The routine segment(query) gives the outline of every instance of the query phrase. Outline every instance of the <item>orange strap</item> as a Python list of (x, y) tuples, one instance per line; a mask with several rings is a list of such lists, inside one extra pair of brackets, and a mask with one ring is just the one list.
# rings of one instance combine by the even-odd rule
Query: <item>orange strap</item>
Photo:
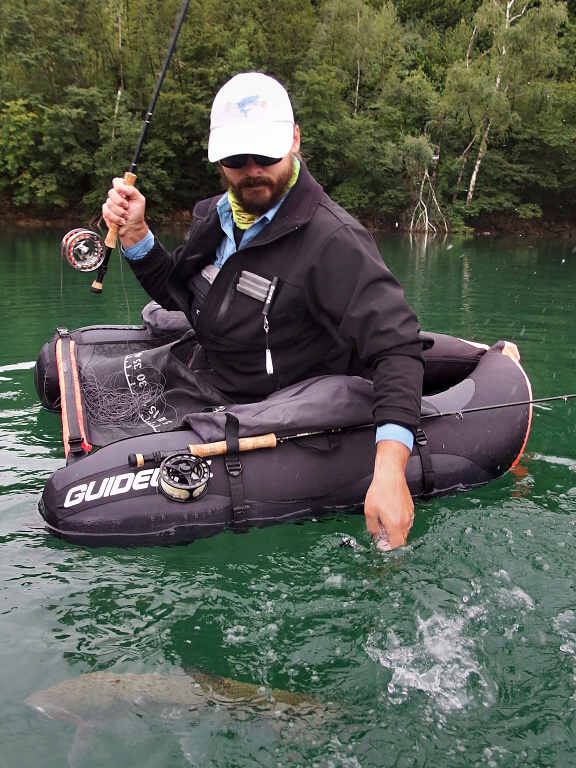
[(75, 356), (75, 343), (66, 331), (59, 331), (61, 335), (56, 342), (56, 358), (60, 390), (63, 432), (63, 443), (67, 462), (70, 452), (76, 457), (78, 453), (84, 455), (92, 450), (92, 446), (88, 443), (85, 430), (82, 399)]

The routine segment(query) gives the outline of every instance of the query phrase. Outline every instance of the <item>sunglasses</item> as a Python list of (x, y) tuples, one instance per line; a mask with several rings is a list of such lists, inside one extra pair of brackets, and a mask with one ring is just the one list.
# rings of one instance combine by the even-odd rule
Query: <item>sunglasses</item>
[(265, 167), (274, 165), (280, 162), (283, 158), (274, 158), (262, 155), (254, 154), (239, 154), (220, 159), (220, 164), (224, 167), (230, 169), (239, 169), (245, 166), (249, 157), (253, 158), (255, 164), (261, 166)]

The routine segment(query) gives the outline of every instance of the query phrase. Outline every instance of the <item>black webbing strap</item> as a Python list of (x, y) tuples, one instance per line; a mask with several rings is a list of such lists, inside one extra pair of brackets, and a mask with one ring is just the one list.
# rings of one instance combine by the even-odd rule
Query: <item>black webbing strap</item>
[(248, 530), (247, 515), (242, 478), (242, 467), (239, 456), (239, 420), (234, 416), (228, 413), (226, 414), (225, 437), (226, 443), (225, 466), (228, 474), (230, 486), (233, 516), (232, 525), (234, 533), (246, 532)]
[(429, 498), (433, 492), (434, 489), (435, 477), (430, 450), (428, 444), (428, 438), (424, 431), (418, 427), (415, 437), (415, 444), (419, 454), (422, 467), (423, 481), (423, 486), (422, 495), (424, 499)]

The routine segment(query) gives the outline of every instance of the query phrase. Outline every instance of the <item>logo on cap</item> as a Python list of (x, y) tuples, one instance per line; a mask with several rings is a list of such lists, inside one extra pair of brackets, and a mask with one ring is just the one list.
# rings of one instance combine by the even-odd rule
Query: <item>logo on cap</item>
[(255, 106), (259, 98), (258, 94), (253, 96), (246, 97), (237, 103), (238, 107), (244, 116), (244, 117), (248, 117), (248, 112), (251, 107)]
[(260, 99), (260, 95), (254, 95), (243, 98), (241, 101), (235, 102), (228, 102), (225, 108), (226, 112), (237, 109), (241, 112), (246, 119), (251, 109), (255, 107), (266, 108), (267, 104), (266, 99)]

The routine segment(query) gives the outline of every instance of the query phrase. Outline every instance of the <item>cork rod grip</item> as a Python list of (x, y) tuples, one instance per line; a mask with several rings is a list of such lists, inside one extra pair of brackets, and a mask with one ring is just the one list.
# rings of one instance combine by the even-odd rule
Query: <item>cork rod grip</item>
[[(112, 224), (109, 229), (107, 236), (105, 240), (105, 245), (109, 248), (114, 249), (116, 246), (119, 226), (115, 224)], [(126, 185), (130, 186), (134, 186), (137, 176), (129, 171), (124, 174), (123, 180)]]
[[(259, 436), (242, 438), (239, 439), (239, 448), (240, 452), (249, 451), (265, 448), (274, 448), (277, 444), (277, 438), (273, 432), (268, 434)], [(227, 447), (226, 440), (212, 443), (195, 445), (192, 444), (188, 445), (188, 449), (191, 454), (200, 457), (223, 455), (227, 453)]]

